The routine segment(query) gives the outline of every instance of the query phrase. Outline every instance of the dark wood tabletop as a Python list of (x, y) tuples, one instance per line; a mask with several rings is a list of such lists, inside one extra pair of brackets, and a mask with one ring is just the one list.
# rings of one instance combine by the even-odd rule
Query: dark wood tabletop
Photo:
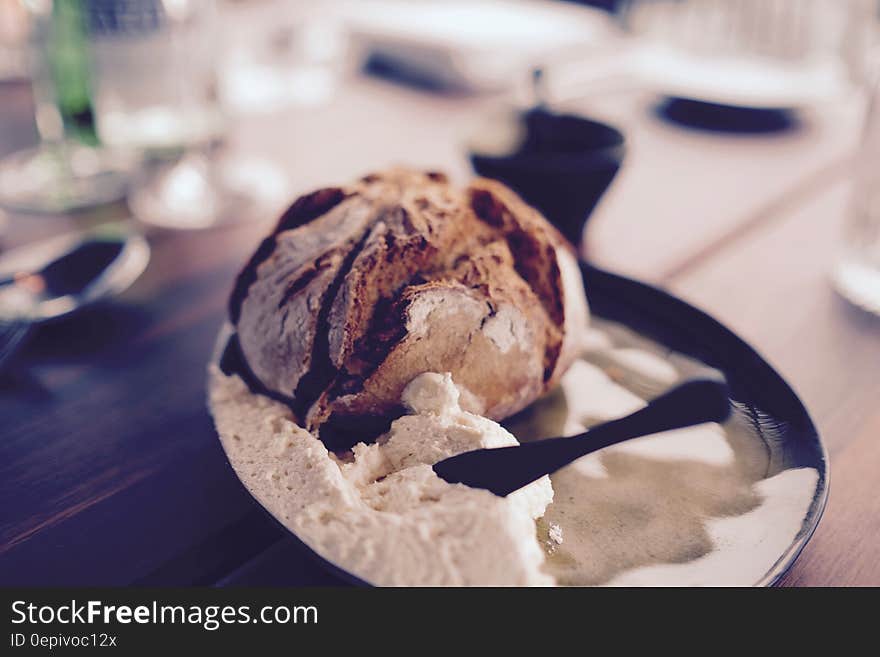
[[(202, 232), (149, 231), (153, 257), (143, 277), (115, 302), (35, 331), (18, 364), (0, 383), (0, 583), (32, 585), (320, 584), (336, 582), (319, 568), (254, 503), (228, 467), (205, 407), (205, 372), (234, 275), (276, 217), (268, 215)], [(829, 506), (817, 533), (783, 583), (790, 585), (880, 585), (880, 500), (874, 491), (880, 460), (880, 321), (852, 308), (834, 294), (828, 278), (846, 209), (848, 160), (857, 136), (858, 108), (847, 104), (825, 108), (780, 133), (744, 136), (688, 130), (659, 118), (652, 99), (634, 93), (583, 102), (579, 109), (618, 124), (627, 133), (628, 149), (623, 169), (592, 218), (585, 236), (584, 253), (597, 264), (665, 287), (711, 313), (756, 347), (790, 382), (809, 407), (830, 453), (832, 489)], [(433, 94), (359, 76), (347, 79), (327, 106), (291, 108), (237, 119), (227, 141), (230, 152), (274, 158), (291, 176), (290, 196), (395, 163), (446, 169), (459, 178), (469, 174), (462, 141), (476, 120), (498, 103), (493, 97)], [(23, 82), (0, 84), (0, 156), (35, 142), (30, 93)], [(123, 205), (74, 217), (11, 217), (2, 241), (4, 248), (127, 213)]]

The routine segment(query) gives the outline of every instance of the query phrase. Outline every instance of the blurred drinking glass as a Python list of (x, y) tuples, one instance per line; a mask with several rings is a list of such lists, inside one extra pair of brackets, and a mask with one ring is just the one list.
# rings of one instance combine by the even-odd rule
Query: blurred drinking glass
[(240, 114), (277, 111), (292, 106), (318, 106), (329, 102), (335, 93), (348, 63), (347, 33), (344, 26), (345, 4), (335, 0), (308, 3), (290, 0), (227, 0), (222, 4), (224, 24), (234, 24), (235, 28), (224, 41), (224, 52), (220, 62), (219, 89), (224, 106)]
[(843, 251), (834, 273), (834, 281), (841, 294), (855, 304), (869, 311), (880, 314), (880, 75), (877, 74), (869, 100), (862, 140), (855, 164), (855, 173), (847, 223), (845, 227)]
[(665, 95), (730, 106), (775, 109), (796, 109), (812, 103), (838, 98), (851, 90), (851, 82), (860, 74), (852, 68), (859, 63), (865, 20), (873, 0), (623, 0), (620, 10), (622, 21), (642, 46), (640, 65), (645, 79)]
[(0, 163), (0, 204), (21, 211), (56, 213), (108, 203), (124, 196), (133, 162), (128, 155), (99, 147), (94, 122), (95, 115), (89, 31), (88, 0), (22, 0), (31, 18), (29, 54), (37, 126), (41, 141), (38, 147), (13, 154)]
[(91, 45), (94, 56), (94, 87), (98, 134), (103, 143), (153, 152), (179, 149), (189, 144), (209, 141), (221, 135), (222, 119), (214, 95), (215, 16), (213, 3), (205, 0), (86, 0), (92, 11)]
[(228, 124), (218, 100), (216, 74), (219, 41), (217, 7), (214, 0), (89, 0), (95, 12), (92, 46), (95, 54), (95, 92), (98, 134), (105, 144), (141, 151), (147, 156), (147, 166), (129, 194), (129, 204), (136, 217), (144, 222), (171, 228), (201, 228), (253, 217), (260, 208), (275, 205), (286, 190), (283, 176), (268, 163), (217, 152)]

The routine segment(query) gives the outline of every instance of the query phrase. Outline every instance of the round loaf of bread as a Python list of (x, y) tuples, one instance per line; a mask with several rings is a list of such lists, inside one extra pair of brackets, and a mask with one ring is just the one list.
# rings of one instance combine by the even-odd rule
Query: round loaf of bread
[(400, 414), (400, 393), (409, 382), (423, 372), (449, 372), (461, 390), (463, 407), (499, 421), (520, 410), (554, 385), (576, 355), (578, 339), (587, 321), (586, 302), (574, 251), (554, 227), (501, 183), (477, 178), (465, 189), (454, 188), (442, 174), (394, 170), (363, 177), (351, 186), (323, 189), (300, 198), (284, 213), (271, 235), (265, 239), (238, 277), (230, 302), (230, 315), (237, 332), (240, 351), (252, 377), (276, 397), (288, 401), (303, 424), (330, 444), (341, 434), (358, 434), (353, 442)]

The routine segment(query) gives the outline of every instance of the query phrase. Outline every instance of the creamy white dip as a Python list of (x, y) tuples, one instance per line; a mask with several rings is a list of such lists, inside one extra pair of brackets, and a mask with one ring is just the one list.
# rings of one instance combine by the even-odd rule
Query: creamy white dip
[(465, 451), (518, 444), (515, 437), (495, 422), (461, 410), (458, 391), (450, 376), (430, 373), (419, 376), (405, 389), (402, 401), (413, 413), (396, 420), (381, 443), (355, 446), (351, 460), (342, 461), (326, 449), (321, 441), (294, 423), (288, 407), (252, 393), (237, 376), (226, 376), (214, 367), (210, 373), (210, 405), (223, 446), (235, 471), (255, 498), (318, 554), (370, 583), (381, 585), (552, 585), (555, 579), (541, 570), (545, 554), (536, 537), (535, 523), (554, 497), (549, 478), (543, 478), (505, 498), (460, 484), (450, 485), (435, 474), (430, 464)]

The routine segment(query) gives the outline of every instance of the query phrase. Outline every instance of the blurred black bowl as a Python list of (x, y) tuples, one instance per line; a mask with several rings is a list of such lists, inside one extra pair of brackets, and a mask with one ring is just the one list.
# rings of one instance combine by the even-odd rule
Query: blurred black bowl
[(467, 144), (472, 166), (479, 175), (499, 180), (513, 189), (526, 201), (538, 209), (575, 245), (579, 244), (587, 218), (615, 176), (622, 162), (625, 150), (624, 135), (614, 127), (575, 115), (557, 114), (540, 107), (527, 111), (511, 111), (490, 117), (478, 128)]

